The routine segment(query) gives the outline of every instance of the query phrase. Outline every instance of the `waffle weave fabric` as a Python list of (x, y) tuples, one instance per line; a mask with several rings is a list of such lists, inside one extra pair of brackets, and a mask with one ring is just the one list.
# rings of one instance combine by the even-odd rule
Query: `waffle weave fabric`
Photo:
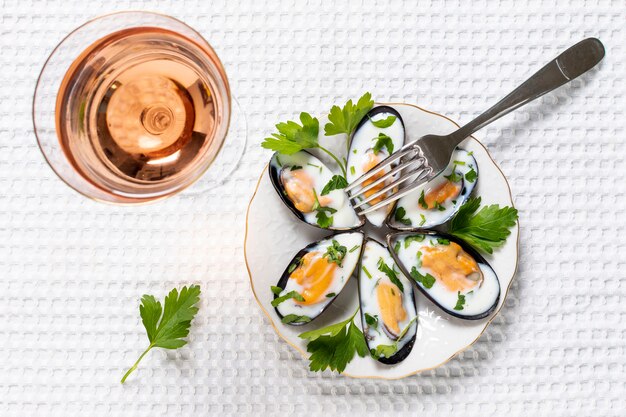
[[(626, 4), (621, 0), (521, 1), (278, 1), (20, 0), (0, 0), (0, 417), (283, 415), (504, 416), (624, 416), (626, 412), (626, 130)], [(602, 39), (608, 54), (597, 70), (493, 124), (478, 134), (508, 177), (521, 218), (520, 268), (502, 311), (476, 344), (442, 367), (400, 381), (356, 380), (328, 373), (309, 373), (306, 360), (275, 335), (251, 294), (243, 257), (245, 211), (258, 176), (270, 155), (258, 145), (275, 123), (305, 110), (316, 113), (370, 90), (379, 101), (409, 102), (467, 122), (564, 49), (589, 35)], [(234, 93), (248, 118), (248, 146), (238, 169), (224, 186), (202, 194), (185, 193), (155, 204), (128, 208), (95, 203), (75, 193), (55, 176), (38, 149), (32, 127), (31, 106), (36, 79), (45, 59), (66, 33), (94, 16), (126, 9), (151, 9), (178, 17), (200, 31), (216, 49), (227, 69)], [(147, 344), (137, 307), (142, 293), (163, 297), (171, 287), (198, 282), (204, 292), (188, 346), (176, 351), (153, 350), (123, 387), (118, 380)]]

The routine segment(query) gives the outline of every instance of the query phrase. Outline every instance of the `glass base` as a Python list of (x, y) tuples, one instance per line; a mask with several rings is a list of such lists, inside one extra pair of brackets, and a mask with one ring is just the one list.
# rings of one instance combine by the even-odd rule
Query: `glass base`
[(232, 97), (231, 112), (231, 118), (227, 135), (221, 150), (216, 158), (203, 176), (187, 189), (181, 193), (180, 197), (191, 196), (195, 196), (213, 189), (222, 185), (228, 181), (232, 174), (239, 164), (245, 150), (247, 139), (247, 123), (245, 114), (235, 97)]

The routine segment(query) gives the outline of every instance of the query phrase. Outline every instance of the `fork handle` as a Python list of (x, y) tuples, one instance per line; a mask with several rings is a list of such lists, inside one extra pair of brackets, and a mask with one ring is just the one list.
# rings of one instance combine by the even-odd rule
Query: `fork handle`
[(452, 148), (478, 130), (508, 113), (574, 79), (586, 72), (600, 62), (605, 54), (604, 46), (597, 38), (588, 38), (569, 48), (534, 74), (527, 80), (493, 106), (455, 132), (448, 136)]

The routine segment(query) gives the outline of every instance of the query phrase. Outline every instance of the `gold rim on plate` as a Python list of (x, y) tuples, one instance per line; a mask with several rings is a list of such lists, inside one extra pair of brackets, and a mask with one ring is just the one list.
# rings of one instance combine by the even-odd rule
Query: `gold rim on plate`
[[(361, 376), (356, 376), (342, 371), (340, 374), (347, 377), (357, 379), (367, 379), (398, 380), (440, 367), (448, 362), (460, 353), (466, 350), (475, 344), (480, 338), (495, 318), (500, 312), (505, 302), (518, 269), (519, 245), (520, 235), (519, 230), (520, 226), (518, 218), (517, 223), (517, 236), (515, 252), (515, 267), (508, 285), (506, 289), (502, 303), (485, 324), (484, 328), (476, 338), (470, 343), (457, 351), (440, 363), (434, 366), (417, 370), (404, 375), (391, 377), (377, 375)], [(309, 355), (304, 350), (289, 341), (280, 331), (272, 318), (268, 312), (263, 306), (257, 296), (248, 262), (247, 247), (247, 241), (249, 229), (248, 225), (249, 221), (250, 209), (258, 191), (258, 189), (267, 169), (267, 163), (262, 173), (259, 178), (255, 187), (254, 192), (250, 199), (246, 213), (244, 241), (244, 260), (249, 277), (250, 283), (254, 298), (264, 314), (269, 319), (270, 323), (279, 337), (301, 354), (304, 359), (309, 360)], [(488, 150), (480, 141), (473, 136), (469, 137), (483, 148), (487, 155), (503, 177), (507, 188), (512, 207), (515, 208), (510, 185), (505, 175)], [(459, 128), (460, 125), (448, 117), (438, 113), (424, 109), (416, 105), (407, 103), (376, 103), (382, 105), (404, 105), (416, 108), (426, 113), (438, 116), (449, 121)]]

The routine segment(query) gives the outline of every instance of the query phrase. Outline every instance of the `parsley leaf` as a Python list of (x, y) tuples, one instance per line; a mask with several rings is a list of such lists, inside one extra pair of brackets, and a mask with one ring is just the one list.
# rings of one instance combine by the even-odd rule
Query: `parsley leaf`
[(409, 247), (412, 242), (420, 242), (424, 241), (425, 237), (425, 235), (417, 234), (415, 235), (411, 235), (406, 237), (404, 241), (404, 245), (405, 249)]
[(334, 371), (343, 372), (349, 362), (353, 359), (355, 354), (361, 357), (366, 357), (368, 350), (364, 336), (362, 332), (353, 321), (359, 309), (357, 309), (353, 315), (346, 320), (323, 328), (305, 332), (299, 335), (300, 338), (308, 340), (307, 351), (311, 353), (309, 367), (311, 371), (322, 371), (328, 368)]
[(445, 207), (441, 205), (442, 204), (437, 201), (434, 202), (434, 206), (433, 208), (438, 210), (439, 211), (445, 211), (446, 209)]
[(496, 204), (483, 207), (478, 211), (481, 201), (480, 197), (476, 198), (471, 198), (465, 203), (461, 207), (450, 223), (449, 233), (463, 240), (475, 248), (490, 254), (493, 253), (494, 248), (502, 245), (506, 240), (510, 234), (510, 228), (514, 227), (518, 218), (518, 212), (515, 208), (506, 206), (501, 208)]
[(304, 297), (299, 293), (294, 290), (272, 300), (271, 305), (274, 307), (276, 307), (283, 302), (287, 300), (292, 298), (298, 301), (303, 302), (305, 301)]
[(379, 133), (378, 137), (371, 139), (376, 141), (372, 149), (374, 154), (378, 154), (383, 147), (386, 147), (389, 155), (393, 154), (394, 147), (393, 140), (387, 135), (383, 133)]
[(350, 98), (342, 108), (335, 105), (331, 109), (328, 115), (329, 123), (326, 124), (324, 128), (326, 136), (330, 136), (343, 133), (351, 135), (360, 121), (372, 108), (374, 103), (369, 92), (366, 92), (362, 97), (361, 96), (355, 105)]
[(347, 252), (347, 247), (340, 245), (338, 241), (332, 238), (332, 245), (328, 246), (326, 251), (323, 257), (326, 257), (330, 263), (336, 263), (340, 267), (342, 266), (342, 262)]
[(333, 224), (333, 216), (328, 217), (324, 211), (319, 211), (316, 213), (316, 217), (317, 223), (320, 227), (325, 229), (329, 227)]
[(405, 225), (411, 225), (411, 221), (409, 218), (405, 218), (406, 214), (406, 211), (404, 207), (398, 207), (395, 212), (394, 217), (395, 220)]
[(332, 190), (343, 189), (347, 187), (348, 183), (345, 177), (341, 175), (334, 175), (331, 179), (324, 187), (320, 195), (324, 196), (329, 194)]
[(389, 278), (391, 282), (397, 286), (400, 290), (402, 292), (404, 292), (404, 288), (402, 283), (399, 279), (395, 271), (391, 268), (384, 262), (383, 258), (380, 258), (378, 262), (378, 267), (379, 271), (383, 272)]
[(428, 209), (429, 208), (428, 205), (425, 200), (425, 193), (423, 189), (417, 203), (424, 209)]
[(279, 133), (272, 133), (271, 136), (265, 139), (261, 146), (266, 149), (269, 149), (283, 154), (290, 155), (305, 149), (315, 148), (319, 146), (318, 142), (319, 122), (317, 118), (314, 118), (309, 114), (303, 111), (300, 116), (301, 125), (292, 121), (288, 121), (283, 123), (279, 123), (275, 126)]
[(390, 115), (384, 119), (376, 120), (372, 120), (370, 117), (370, 122), (376, 127), (381, 128), (385, 128), (389, 127), (394, 123), (397, 118), (396, 116)]
[(458, 297), (457, 302), (454, 308), (454, 310), (461, 311), (459, 310), (463, 310), (465, 302), (465, 295), (462, 295), (459, 290), (458, 295)]
[(142, 358), (154, 347), (169, 349), (177, 349), (188, 343), (184, 339), (188, 334), (191, 323), (198, 310), (197, 305), (201, 291), (199, 285), (192, 285), (188, 287), (184, 287), (179, 291), (173, 288), (165, 298), (163, 305), (151, 295), (143, 295), (139, 309), (140, 313), (150, 344), (131, 368), (123, 376), (120, 383), (124, 383), (127, 378), (137, 367)]
[(318, 148), (334, 159), (337, 164), (341, 169), (345, 177), (345, 166), (334, 154), (327, 149), (321, 146), (318, 141), (319, 129), (319, 121), (308, 113), (304, 112), (300, 113), (300, 124), (293, 121), (289, 121), (276, 124), (277, 133), (272, 133), (270, 137), (265, 138), (261, 145), (263, 148), (275, 151), (283, 154), (290, 155), (305, 149), (311, 149)]
[(336, 296), (336, 293), (332, 292), (331, 293), (327, 293), (325, 297), (328, 298), (332, 298)]
[(281, 322), (285, 324), (298, 323), (306, 323), (311, 321), (312, 320), (310, 317), (303, 315), (291, 314), (287, 314), (289, 315), (284, 316)]
[(276, 286), (272, 286), (270, 287), (273, 294), (278, 295), (284, 290), (280, 287)]
[(415, 266), (411, 268), (410, 275), (416, 282), (417, 282), (422, 284), (425, 288), (430, 289), (434, 284), (436, 280), (431, 274), (427, 273), (423, 275), (419, 272)]
[(463, 177), (458, 173), (456, 171), (456, 164), (453, 168), (452, 172), (448, 175), (447, 175), (443, 177), (447, 179), (451, 182), (456, 183), (461, 181)]
[(420, 220), (419, 226), (420, 226), (424, 225), (426, 221), (426, 217), (422, 214), (420, 214), (421, 222)]
[(364, 315), (367, 325), (373, 328), (377, 328), (378, 326), (378, 320), (377, 316), (373, 316), (368, 313), (365, 313)]
[(472, 166), (470, 171), (469, 171), (465, 174), (465, 178), (468, 182), (473, 183), (477, 178), (477, 173)]
[(371, 273), (367, 270), (365, 266), (362, 266), (362, 269), (363, 271), (370, 280), (372, 277)]
[(356, 245), (352, 247), (349, 251), (351, 253), (358, 249), (360, 246), (361, 245)]
[(438, 243), (442, 245), (448, 245), (450, 244), (450, 240), (449, 239), (441, 238), (437, 238), (437, 243)]
[(380, 345), (376, 346), (376, 349), (372, 349), (370, 353), (373, 357), (377, 358), (386, 357), (384, 358), (389, 358), (393, 356), (397, 351), (398, 349), (397, 344), (393, 343), (395, 344), (389, 345)]

